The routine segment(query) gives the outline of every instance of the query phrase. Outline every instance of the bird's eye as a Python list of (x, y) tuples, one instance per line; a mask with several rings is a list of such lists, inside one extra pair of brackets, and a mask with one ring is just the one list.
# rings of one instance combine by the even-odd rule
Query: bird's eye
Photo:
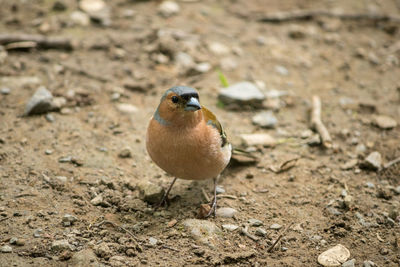
[(174, 96), (171, 98), (173, 103), (178, 103), (179, 100), (177, 96)]

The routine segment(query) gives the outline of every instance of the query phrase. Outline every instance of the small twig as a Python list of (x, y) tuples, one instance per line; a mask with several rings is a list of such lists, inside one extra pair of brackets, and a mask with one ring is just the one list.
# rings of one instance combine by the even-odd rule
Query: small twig
[(335, 12), (323, 10), (297, 10), (293, 11), (285, 12), (280, 12), (272, 14), (264, 15), (259, 15), (257, 21), (267, 23), (278, 23), (294, 21), (299, 21), (310, 20), (314, 19), (318, 17), (328, 17), (337, 18), (343, 20), (369, 20), (374, 22), (385, 21), (400, 22), (400, 16), (387, 14), (358, 13), (348, 14), (350, 13)]
[(400, 163), (400, 157), (398, 158), (397, 158), (385, 164), (384, 163), (383, 169), (386, 169), (398, 163)]
[(376, 233), (377, 239), (381, 242), (385, 242), (380, 236), (378, 232)]
[(293, 222), (289, 224), (281, 233), (275, 241), (270, 247), (267, 251), (267, 252), (271, 252), (276, 245), (288, 230), (293, 224)]
[(105, 77), (94, 74), (89, 72), (85, 70), (84, 69), (69, 65), (65, 64), (62, 64), (65, 68), (70, 70), (76, 73), (84, 76), (91, 79), (97, 80), (104, 83), (106, 82), (110, 82), (111, 80)]
[(125, 228), (110, 221), (104, 220), (94, 226), (99, 227), (103, 225), (104, 224), (109, 224), (116, 228), (118, 228), (129, 234), (133, 239), (137, 242), (136, 236), (131, 232)]
[(164, 248), (177, 252), (181, 251), (177, 249), (166, 245), (163, 245), (160, 247)]
[(28, 41), (24, 41), (22, 42), (18, 42), (10, 43), (4, 46), (5, 49), (8, 50), (26, 49), (36, 48), (37, 47), (37, 43), (36, 42)]
[(250, 234), (248, 231), (248, 226), (246, 225), (245, 227), (241, 227), (241, 233), (248, 237), (254, 241), (258, 241), (260, 239), (254, 235)]
[(1, 222), (9, 219), (11, 217), (4, 217), (6, 218), (1, 218), (0, 221)]
[(224, 198), (233, 199), (237, 199), (237, 197), (233, 195), (217, 195), (217, 198)]
[(0, 34), (0, 45), (7, 45), (13, 43), (25, 42), (29, 42), (36, 43), (37, 48), (46, 49), (53, 48), (58, 49), (73, 50), (73, 45), (70, 39), (61, 37), (49, 37), (42, 35), (19, 34)]
[(37, 196), (37, 194), (31, 193), (22, 193), (20, 194), (15, 196), (15, 198), (17, 198), (29, 196)]
[(332, 146), (332, 140), (328, 131), (321, 119), (321, 101), (319, 97), (317, 96), (313, 96), (312, 99), (311, 121), (311, 127), (316, 131), (317, 131), (320, 136), (323, 146), (327, 148), (331, 148)]
[(204, 189), (204, 188), (201, 189), (203, 197), (205, 198), (206, 202), (210, 202), (210, 198)]

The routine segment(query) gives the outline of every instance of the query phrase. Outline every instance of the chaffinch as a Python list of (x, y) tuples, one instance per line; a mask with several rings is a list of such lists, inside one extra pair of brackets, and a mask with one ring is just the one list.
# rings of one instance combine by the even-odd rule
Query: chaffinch
[(201, 180), (213, 178), (214, 184), (214, 195), (211, 205), (211, 209), (207, 216), (215, 215), (217, 202), (216, 193), (216, 183), (219, 175), (225, 168), (231, 159), (232, 148), (222, 127), (213, 113), (200, 104), (198, 92), (192, 88), (184, 86), (177, 86), (169, 89), (165, 92), (161, 98), (160, 103), (149, 123), (146, 138), (146, 148), (152, 160), (163, 170), (175, 177), (168, 189), (165, 193), (159, 205), (164, 204), (167, 200), (168, 195), (177, 178), (189, 180)]

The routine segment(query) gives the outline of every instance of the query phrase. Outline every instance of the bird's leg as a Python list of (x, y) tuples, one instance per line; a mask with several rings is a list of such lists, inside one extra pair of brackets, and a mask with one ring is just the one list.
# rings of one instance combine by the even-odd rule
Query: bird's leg
[(216, 190), (217, 182), (217, 178), (215, 178), (213, 179), (214, 187), (214, 195), (212, 200), (210, 204), (211, 207), (209, 212), (206, 216), (206, 218), (210, 217), (212, 214), (215, 219), (216, 214), (217, 202), (217, 197)]
[(160, 202), (155, 206), (155, 210), (156, 210), (161, 206), (165, 204), (166, 205), (168, 205), (168, 195), (174, 184), (177, 179), (176, 176), (174, 179), (167, 190), (164, 194)]

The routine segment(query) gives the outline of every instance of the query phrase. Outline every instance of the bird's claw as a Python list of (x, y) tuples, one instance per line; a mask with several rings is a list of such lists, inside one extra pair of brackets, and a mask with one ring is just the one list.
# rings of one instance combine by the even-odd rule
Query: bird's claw
[(212, 202), (210, 204), (211, 207), (209, 212), (208, 213), (205, 217), (205, 218), (209, 218), (212, 214), (215, 219), (216, 215), (217, 202), (216, 198), (213, 198)]

